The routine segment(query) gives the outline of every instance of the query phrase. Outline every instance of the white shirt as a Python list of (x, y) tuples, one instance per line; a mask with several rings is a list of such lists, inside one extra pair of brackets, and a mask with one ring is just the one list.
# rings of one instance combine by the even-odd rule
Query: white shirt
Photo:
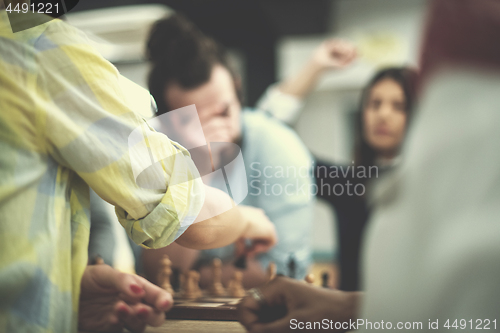
[[(500, 75), (476, 71), (456, 70), (452, 72), (441, 72), (429, 82), (404, 148), (402, 164), (394, 173), (378, 185), (375, 197), (376, 209), (369, 224), (364, 245), (363, 269), (365, 297), (360, 318), (373, 322), (391, 322), (393, 330), (399, 322), (422, 322), (422, 330), (429, 330), (428, 323), (438, 321), (439, 331), (450, 331), (444, 327), (448, 318), (450, 327), (456, 319), (465, 319), (467, 332), (479, 324), (483, 328), (489, 319), (489, 329), (494, 329), (492, 321), (496, 319), (497, 331), (500, 325), (500, 94)], [(361, 331), (371, 328), (360, 326)]]

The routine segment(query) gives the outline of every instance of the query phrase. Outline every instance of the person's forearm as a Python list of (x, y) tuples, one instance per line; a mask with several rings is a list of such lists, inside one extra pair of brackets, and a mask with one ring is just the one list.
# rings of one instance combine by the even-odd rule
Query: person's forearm
[(239, 209), (235, 205), (231, 198), (225, 193), (217, 189), (205, 185), (206, 194), (205, 197), (205, 202), (194, 224), (189, 227), (176, 241), (180, 245), (189, 248), (201, 250), (222, 247), (232, 243), (242, 236), (248, 227), (248, 222), (243, 217)]
[(363, 300), (364, 292), (356, 291), (352, 291), (354, 292), (345, 292), (347, 299), (348, 299), (346, 305), (346, 310), (351, 313), (351, 319), (355, 321), (359, 318), (361, 305)]
[(292, 77), (287, 79), (278, 85), (278, 89), (282, 92), (286, 94), (292, 95), (299, 98), (303, 98), (307, 96), (311, 91), (314, 87), (323, 71), (321, 67), (312, 61), (308, 61), (308, 63), (303, 67), (299, 73)]

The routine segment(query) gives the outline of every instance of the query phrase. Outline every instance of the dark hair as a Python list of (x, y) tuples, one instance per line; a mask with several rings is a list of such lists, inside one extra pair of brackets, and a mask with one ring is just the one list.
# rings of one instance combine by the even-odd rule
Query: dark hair
[[(175, 82), (185, 89), (194, 89), (209, 81), (214, 65), (221, 65), (228, 70), (235, 81), (236, 75), (230, 63), (226, 50), (213, 39), (203, 34), (191, 21), (179, 14), (175, 14), (156, 22), (153, 26), (148, 39), (146, 53), (151, 63), (151, 67), (148, 79), (148, 85), (150, 92), (156, 101), (158, 109), (157, 115), (171, 111), (165, 99), (165, 87), (170, 83)], [(241, 91), (235, 82), (235, 88), (241, 103)]]
[(417, 79), (417, 72), (413, 69), (406, 67), (392, 67), (390, 68), (382, 69), (375, 75), (364, 89), (362, 93), (357, 116), (356, 127), (357, 136), (356, 140), (354, 161), (355, 159), (355, 165), (369, 167), (374, 165), (377, 154), (376, 150), (368, 144), (364, 136), (363, 112), (371, 93), (372, 88), (378, 83), (385, 79), (392, 79), (400, 85), (404, 93), (405, 99), (405, 109), (407, 117), (406, 127), (408, 127), (415, 102), (416, 87)]

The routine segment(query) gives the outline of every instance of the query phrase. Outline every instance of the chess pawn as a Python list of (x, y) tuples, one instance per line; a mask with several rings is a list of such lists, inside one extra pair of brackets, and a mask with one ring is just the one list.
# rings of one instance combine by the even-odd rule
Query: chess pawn
[(270, 263), (267, 269), (267, 282), (269, 282), (273, 280), (276, 276), (276, 272), (277, 270), (276, 265), (274, 262), (270, 262)]
[(229, 281), (228, 290), (231, 297), (244, 297), (246, 294), (242, 284), (243, 274), (241, 271), (235, 271), (233, 278)]
[(304, 281), (307, 283), (312, 285), (314, 283), (315, 279), (315, 275), (311, 273), (307, 275), (306, 276)]
[(172, 264), (168, 256), (169, 255), (164, 255), (160, 262), (160, 265), (157, 278), (158, 286), (161, 286), (160, 287), (168, 292), (173, 295), (174, 293), (173, 289), (170, 282), (170, 277), (172, 274), (171, 264)]
[(227, 293), (226, 292), (222, 284), (222, 264), (220, 259), (216, 258), (212, 261), (212, 269), (213, 281), (209, 291), (212, 296), (223, 296)]
[(101, 265), (105, 264), (105, 263), (102, 257), (98, 256), (95, 259), (95, 264), (97, 265)]
[(182, 297), (184, 298), (193, 299), (200, 298), (201, 296), (201, 291), (199, 287), (199, 282), (200, 276), (198, 272), (194, 271), (189, 271), (183, 276), (182, 281), (182, 286), (183, 288), (182, 293)]

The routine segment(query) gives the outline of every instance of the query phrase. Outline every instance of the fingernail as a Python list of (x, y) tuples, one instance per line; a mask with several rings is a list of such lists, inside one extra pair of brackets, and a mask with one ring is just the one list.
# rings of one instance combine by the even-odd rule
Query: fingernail
[(147, 318), (149, 314), (147, 310), (146, 309), (142, 309), (140, 310), (139, 310), (137, 315), (138, 315), (139, 318), (143, 320), (147, 319)]
[(167, 300), (165, 301), (160, 305), (164, 308), (168, 308), (170, 305), (171, 304), (169, 300)]
[(130, 287), (130, 288), (133, 292), (137, 294), (141, 294), (143, 290), (142, 288), (135, 284), (132, 284)]
[(127, 315), (129, 314), (128, 309), (124, 306), (120, 306), (118, 309), (119, 314), (122, 315)]

